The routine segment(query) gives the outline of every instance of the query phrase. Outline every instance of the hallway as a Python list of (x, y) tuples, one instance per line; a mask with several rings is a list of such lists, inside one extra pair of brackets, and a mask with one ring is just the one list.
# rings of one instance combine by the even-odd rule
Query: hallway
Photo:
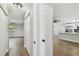
[[(17, 56), (30, 56), (26, 48), (21, 48), (23, 49), (19, 50)], [(9, 56), (9, 52), (8, 51), (5, 55), (5, 56)], [(10, 50), (9, 49), (9, 51), (10, 51)]]

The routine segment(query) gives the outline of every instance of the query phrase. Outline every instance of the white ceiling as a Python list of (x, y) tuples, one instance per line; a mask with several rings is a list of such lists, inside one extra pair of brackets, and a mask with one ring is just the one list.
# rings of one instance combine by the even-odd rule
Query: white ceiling
[(54, 7), (54, 4), (56, 3), (45, 3), (48, 5), (52, 7)]

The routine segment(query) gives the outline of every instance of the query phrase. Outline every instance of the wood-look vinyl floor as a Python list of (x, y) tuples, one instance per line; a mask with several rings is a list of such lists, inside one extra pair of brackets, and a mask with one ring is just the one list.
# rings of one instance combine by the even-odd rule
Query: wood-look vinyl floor
[(63, 40), (59, 39), (54, 39), (54, 48), (53, 55), (56, 56), (79, 56), (79, 43), (76, 43)]
[(19, 55), (20, 53), (20, 56), (30, 56), (26, 48), (24, 48), (20, 51)]
[[(8, 54), (7, 52), (6, 56), (30, 56), (26, 48), (21, 48), (23, 49), (18, 50), (18, 52), (15, 52), (18, 54), (14, 55), (9, 55), (11, 51), (11, 49), (10, 47)], [(12, 51), (12, 53), (13, 53), (13, 52)]]

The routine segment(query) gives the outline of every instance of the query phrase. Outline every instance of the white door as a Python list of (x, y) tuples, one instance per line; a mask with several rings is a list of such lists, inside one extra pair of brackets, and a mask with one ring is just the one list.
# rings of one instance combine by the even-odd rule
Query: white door
[(45, 51), (45, 55), (50, 56), (53, 54), (53, 8), (52, 8), (48, 6), (45, 7), (46, 9), (45, 15), (46, 13), (45, 18), (45, 36), (46, 43), (45, 46), (46, 44), (45, 48), (46, 46)]
[(53, 47), (52, 43), (53, 43), (52, 39), (53, 41), (52, 36), (52, 30), (53, 32), (52, 27), (52, 18), (53, 14), (52, 16), (53, 12), (53, 9), (49, 6), (45, 4), (41, 4), (43, 3), (39, 4), (34, 4), (34, 5), (33, 9), (34, 7), (33, 11), (34, 9), (33, 14), (33, 55), (43, 56), (48, 55), (52, 55), (53, 54), (52, 50), (53, 51), (52, 47)]
[(39, 36), (38, 42), (38, 46), (39, 50), (38, 51), (38, 55), (44, 55), (42, 56), (46, 55), (49, 56), (47, 55), (52, 55), (53, 53), (53, 48), (52, 50), (53, 44), (52, 46), (53, 41), (52, 34), (53, 29), (52, 28), (52, 24), (53, 18), (52, 20), (53, 13), (53, 9), (49, 6), (45, 4), (39, 4), (38, 7), (39, 21), (38, 20), (39, 24), (38, 26), (39, 28), (39, 34), (38, 38)]

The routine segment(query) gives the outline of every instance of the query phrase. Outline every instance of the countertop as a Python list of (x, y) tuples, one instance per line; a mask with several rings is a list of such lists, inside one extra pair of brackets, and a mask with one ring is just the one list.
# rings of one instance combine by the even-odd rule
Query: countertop
[(58, 33), (61, 34), (70, 34), (79, 35), (79, 33)]

